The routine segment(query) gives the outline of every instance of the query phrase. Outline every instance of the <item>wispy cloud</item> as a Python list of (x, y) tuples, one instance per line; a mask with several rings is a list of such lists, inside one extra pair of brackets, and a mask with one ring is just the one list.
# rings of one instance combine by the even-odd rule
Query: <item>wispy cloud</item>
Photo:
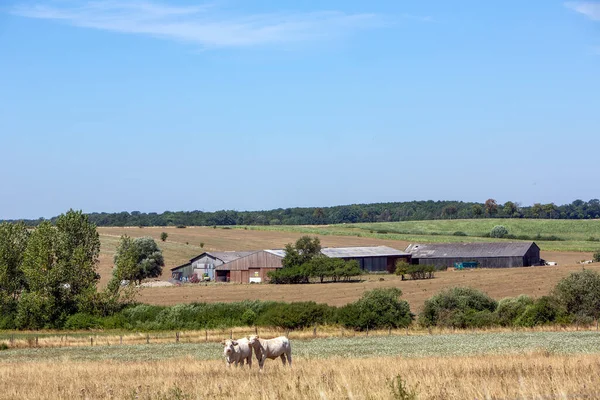
[(206, 47), (242, 47), (328, 39), (358, 30), (379, 27), (386, 23), (379, 15), (364, 13), (351, 14), (338, 11), (332, 11), (254, 14), (250, 15), (225, 15), (212, 5), (188, 6), (174, 6), (145, 1), (98, 1), (78, 2), (64, 0), (17, 7), (12, 10), (13, 14), (29, 18), (53, 20), (79, 27), (96, 29), (129, 34), (138, 34), (194, 43)]
[(581, 14), (582, 14), (595, 21), (600, 21), (600, 2), (589, 2), (591, 1), (583, 2), (579, 2), (574, 1), (570, 2), (566, 2), (565, 6)]

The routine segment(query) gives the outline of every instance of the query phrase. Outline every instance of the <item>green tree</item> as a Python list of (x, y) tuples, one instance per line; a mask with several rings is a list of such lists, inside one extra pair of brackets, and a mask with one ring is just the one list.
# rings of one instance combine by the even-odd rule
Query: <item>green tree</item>
[(321, 248), (320, 241), (318, 237), (303, 236), (296, 241), (295, 245), (289, 244), (285, 245), (285, 255), (282, 261), (283, 268), (303, 265), (314, 258), (321, 255)]
[(162, 232), (160, 236), (161, 241), (165, 242), (166, 241), (168, 237), (168, 233), (164, 232)]
[(398, 260), (396, 261), (395, 270), (395, 274), (399, 276), (401, 276), (401, 280), (405, 280), (405, 275), (407, 275), (410, 267), (410, 264), (404, 260)]
[(26, 248), (29, 235), (26, 226), (22, 223), (15, 224), (7, 223), (2, 223), (0, 226), (0, 299), (5, 298), (16, 300), (24, 285), (24, 278), (22, 268), (23, 255)]
[(118, 290), (121, 281), (125, 280), (139, 284), (142, 280), (160, 276), (164, 265), (164, 259), (161, 251), (152, 237), (144, 237), (133, 239), (125, 235), (122, 236), (114, 257), (113, 279), (110, 283), (110, 287), (113, 292)]
[(568, 313), (578, 317), (587, 317), (595, 319), (599, 319), (600, 315), (600, 274), (594, 271), (588, 270), (584, 270), (579, 272), (573, 272), (567, 277), (561, 280), (556, 286), (553, 293), (558, 300), (566, 309)]
[(483, 214), (483, 208), (480, 204), (476, 204), (472, 206), (472, 212), (475, 218), (478, 218), (482, 216)]
[(600, 262), (600, 249), (599, 251), (595, 252), (593, 256), (593, 261), (596, 262)]
[(516, 204), (510, 201), (508, 201), (504, 204), (503, 209), (503, 211), (505, 215), (511, 218), (516, 216), (517, 212), (518, 209)]
[[(80, 211), (71, 210), (58, 217), (55, 228), (48, 222), (42, 222), (30, 236), (23, 256), (22, 269), (25, 283), (23, 297), (19, 303), (18, 313), (22, 316), (30, 312), (41, 312), (52, 311), (47, 317), (53, 326), (60, 327), (67, 317), (88, 306), (87, 302), (96, 291), (96, 284), (99, 277), (96, 271), (100, 248), (99, 236), (95, 225), (90, 223), (87, 216)], [(40, 321), (41, 316), (32, 316), (33, 320)]]

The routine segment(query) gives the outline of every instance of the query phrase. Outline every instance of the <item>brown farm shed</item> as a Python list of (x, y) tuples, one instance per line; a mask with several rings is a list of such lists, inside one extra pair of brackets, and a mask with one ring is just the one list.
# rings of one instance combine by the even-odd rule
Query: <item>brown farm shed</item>
[(216, 281), (221, 282), (252, 283), (260, 283), (268, 281), (268, 272), (282, 268), (282, 257), (274, 252), (267, 250), (261, 250), (227, 263), (215, 268), (216, 276)]

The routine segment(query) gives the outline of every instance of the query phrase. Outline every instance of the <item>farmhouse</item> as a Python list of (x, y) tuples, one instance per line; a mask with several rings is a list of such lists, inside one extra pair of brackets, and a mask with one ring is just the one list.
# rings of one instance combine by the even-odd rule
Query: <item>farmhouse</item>
[(215, 280), (215, 276), (214, 271), (216, 267), (233, 261), (253, 253), (252, 251), (239, 252), (233, 251), (226, 252), (205, 252), (191, 259), (188, 263), (175, 267), (171, 269), (173, 279), (180, 281), (186, 281), (195, 273), (201, 280), (205, 273), (210, 280)]
[(477, 262), (480, 268), (505, 268), (541, 265), (540, 252), (540, 248), (533, 242), (503, 242), (501, 243), (456, 243), (434, 244), (411, 244), (406, 250), (406, 252), (412, 254), (412, 263), (416, 264), (433, 265), (441, 267), (452, 267), (455, 263), (470, 262)]

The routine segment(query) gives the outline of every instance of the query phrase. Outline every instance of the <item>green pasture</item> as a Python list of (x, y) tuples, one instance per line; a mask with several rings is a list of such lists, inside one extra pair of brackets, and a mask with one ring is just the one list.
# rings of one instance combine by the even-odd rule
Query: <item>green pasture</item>
[[(319, 226), (251, 226), (246, 229), (297, 232), (309, 234), (354, 236), (406, 241), (416, 243), (485, 242), (502, 240), (513, 241), (518, 239), (498, 239), (482, 237), (491, 231), (495, 225), (504, 225), (511, 235), (520, 236), (526, 235), (538, 244), (542, 250), (555, 251), (571, 251), (592, 252), (600, 250), (600, 220), (555, 220), (533, 219), (471, 219), (463, 220), (450, 220), (411, 221), (382, 223), (365, 223)], [(543, 240), (550, 237), (554, 237), (561, 240)], [(462, 232), (467, 236), (457, 236), (456, 232)]]
[[(396, 357), (462, 356), (488, 354), (516, 354), (536, 352), (540, 351), (561, 354), (600, 354), (600, 333), (593, 331), (581, 331), (577, 332), (528, 332), (425, 335), (360, 336), (341, 338), (332, 338), (292, 341), (293, 354), (296, 359), (349, 358)], [(0, 351), (0, 362), (48, 362), (112, 360), (117, 361), (146, 361), (189, 357), (199, 360), (217, 360), (222, 358), (222, 347), (219, 343), (179, 344), (124, 345), (85, 347), (15, 349)]]

